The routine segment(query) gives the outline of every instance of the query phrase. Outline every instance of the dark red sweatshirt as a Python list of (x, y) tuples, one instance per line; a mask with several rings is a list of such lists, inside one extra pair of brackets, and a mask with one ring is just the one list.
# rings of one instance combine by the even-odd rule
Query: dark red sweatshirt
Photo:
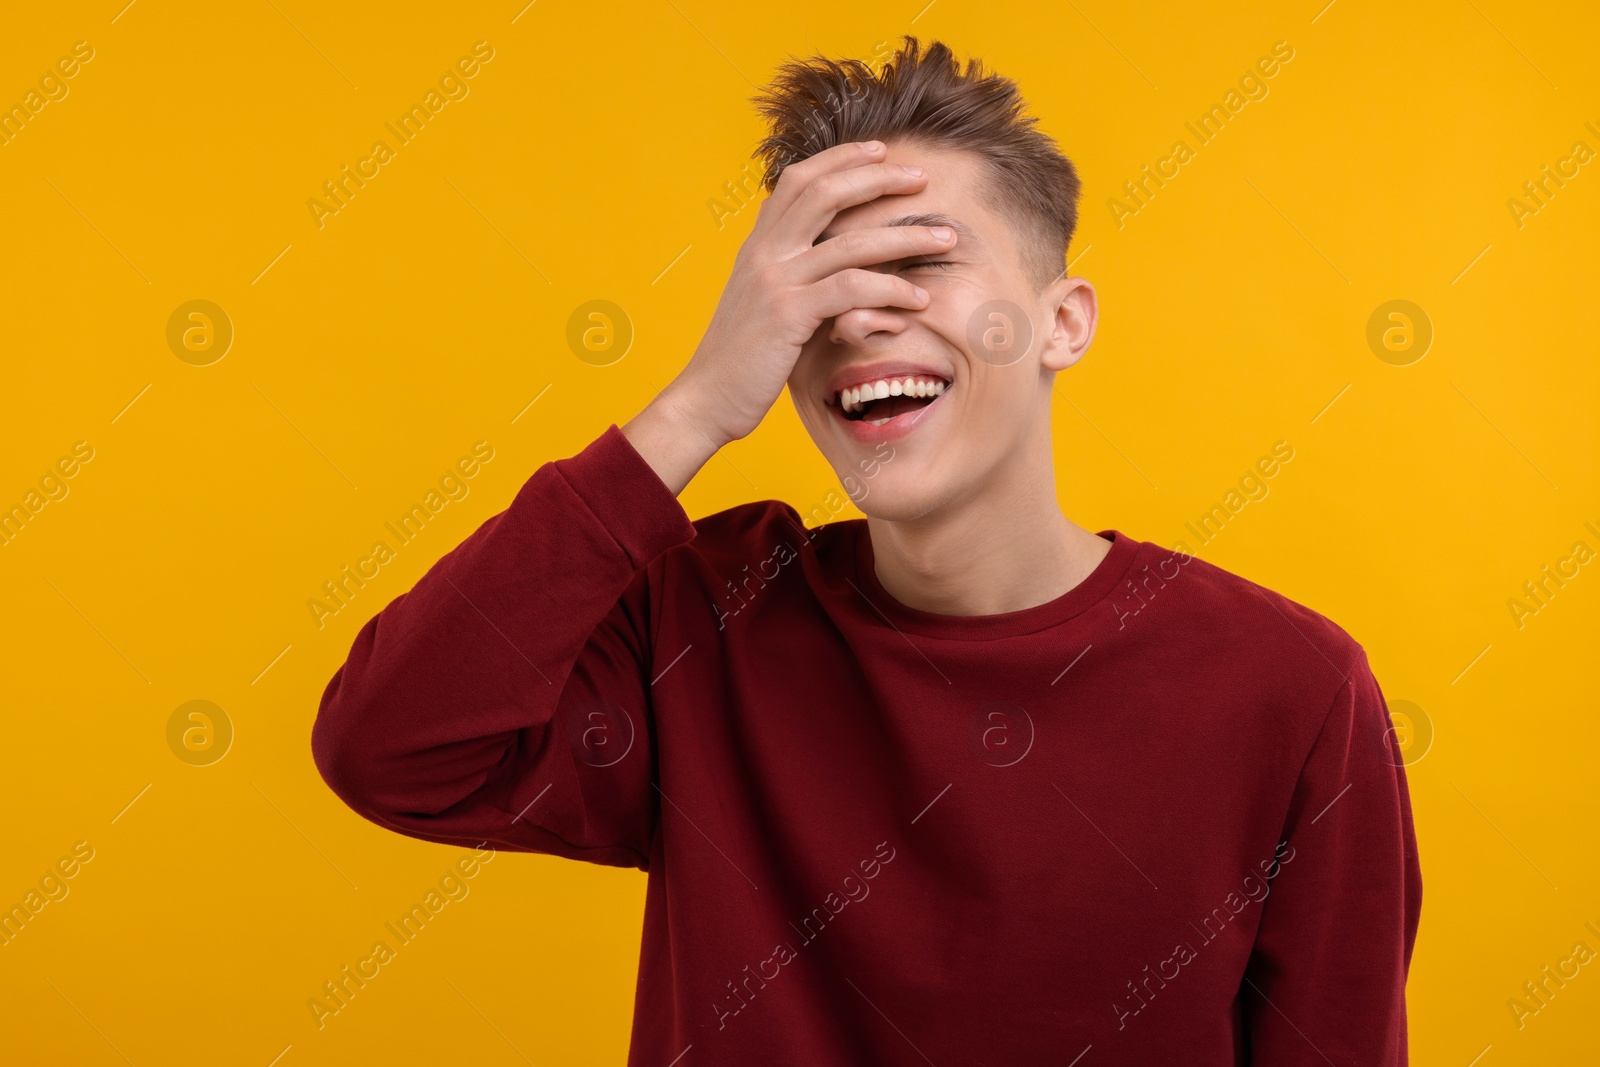
[(1421, 882), (1405, 774), (1382, 694), (1359, 644), (1323, 616), (1203, 561), (1107, 530), (1111, 551), (1085, 581), (1050, 603), (995, 616), (945, 617), (901, 606), (879, 584), (863, 519), (810, 527), (779, 501), (744, 504), (694, 522), (614, 424), (577, 455), (540, 466), (511, 502), (365, 625), (324, 694), (311, 743), (328, 785), (358, 813), (398, 833), (449, 844), (541, 852), (649, 872), (629, 1064), (955, 1065), (1395, 1065), (1407, 1063), (1404, 986), (1420, 912)]

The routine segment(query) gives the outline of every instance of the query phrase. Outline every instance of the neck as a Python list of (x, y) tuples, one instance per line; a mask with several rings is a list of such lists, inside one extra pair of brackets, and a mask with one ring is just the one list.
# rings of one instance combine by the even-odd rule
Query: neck
[(992, 615), (1027, 609), (1058, 598), (1085, 580), (1110, 550), (1110, 542), (1068, 520), (1056, 503), (1053, 467), (1047, 441), (1027, 461), (1008, 465), (1011, 475), (986, 482), (980, 493), (911, 521), (892, 521), (868, 517), (876, 575), (883, 588), (904, 606), (936, 614), (956, 616)]

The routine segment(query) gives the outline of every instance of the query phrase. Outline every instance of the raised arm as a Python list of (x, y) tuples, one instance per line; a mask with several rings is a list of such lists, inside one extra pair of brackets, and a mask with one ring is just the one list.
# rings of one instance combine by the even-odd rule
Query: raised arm
[[(490, 840), (505, 849), (549, 852), (618, 865), (641, 865), (651, 830), (646, 714), (649, 592), (642, 568), (665, 549), (692, 539), (695, 531), (676, 499), (614, 425), (577, 455), (540, 466), (505, 511), (491, 518), (360, 629), (346, 661), (326, 687), (312, 735), (313, 758), (329, 786), (358, 813), (396, 832), (466, 846)], [(631, 738), (636, 750), (615, 763), (601, 748)]]
[(928, 177), (880, 161), (886, 148), (851, 143), (831, 148), (786, 168), (741, 250), (704, 338), (683, 372), (625, 428), (612, 427), (577, 455), (540, 466), (504, 512), (493, 517), (364, 626), (324, 694), (312, 737), (313, 758), (329, 786), (361, 815), (398, 832), (435, 841), (545, 852), (616, 865), (644, 866), (653, 832), (656, 806), (650, 705), (652, 588), (647, 565), (660, 553), (696, 535), (676, 496), (717, 449), (752, 432), (783, 390), (802, 352), (827, 320), (855, 307), (925, 307), (929, 295), (894, 272), (864, 269), (943, 249), (954, 241), (923, 226), (858, 229), (820, 243), (816, 240), (838, 211), (888, 194), (920, 191)]

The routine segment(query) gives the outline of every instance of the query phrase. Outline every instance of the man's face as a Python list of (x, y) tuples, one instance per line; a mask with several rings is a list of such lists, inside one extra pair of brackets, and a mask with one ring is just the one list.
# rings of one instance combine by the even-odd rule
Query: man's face
[[(821, 236), (824, 240), (853, 229), (885, 226), (910, 216), (914, 225), (952, 225), (958, 240), (947, 252), (924, 256), (908, 248), (906, 258), (868, 268), (897, 273), (931, 294), (926, 309), (858, 308), (824, 322), (804, 347), (788, 381), (790, 396), (806, 429), (862, 512), (881, 520), (908, 521), (959, 503), (1003, 480), (1018, 464), (1047, 451), (1051, 375), (1080, 357), (1094, 329), (1094, 291), (1080, 279), (1058, 279), (1037, 293), (1024, 270), (1012, 222), (994, 211), (981, 160), (969, 152), (890, 142), (886, 162), (922, 166), (930, 179), (920, 192), (885, 196), (839, 213)], [(863, 387), (862, 393), (847, 392), (841, 405), (840, 386)]]

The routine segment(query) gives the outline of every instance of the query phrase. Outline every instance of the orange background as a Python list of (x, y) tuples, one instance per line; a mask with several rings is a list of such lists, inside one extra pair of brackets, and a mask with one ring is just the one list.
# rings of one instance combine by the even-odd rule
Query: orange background
[[(21, 102), (80, 40), (93, 51), (0, 146), (0, 186), (8, 211), (0, 430), (0, 505), (40, 503), (0, 551), (6, 657), (0, 905), (22, 902), (80, 841), (93, 853), (0, 952), (7, 1062), (219, 1064), (624, 1062), (645, 882), (640, 873), (503, 853), (321, 1029), (306, 1004), (467, 854), (385, 832), (345, 810), (315, 773), (308, 739), (319, 696), (362, 623), (512, 497), (529, 473), (638, 411), (692, 353), (755, 211), (729, 199), (762, 132), (747, 100), (788, 53), (870, 56), (904, 32), (939, 38), (1014, 78), (1086, 178), (1072, 270), (1096, 283), (1104, 314), (1090, 355), (1058, 380), (1056, 435), (1061, 501), (1077, 522), (1191, 550), (1326, 613), (1363, 643), (1406, 731), (1426, 897), (1409, 990), (1414, 1063), (1451, 1067), (1583, 1063), (1600, 1035), (1600, 978), (1588, 964), (1519, 1029), (1506, 1003), (1600, 925), (1594, 706), (1600, 579), (1587, 561), (1520, 621), (1508, 603), (1581, 542), (1600, 550), (1593, 322), (1600, 173), (1578, 162), (1535, 214), (1508, 206), (1579, 142), (1600, 150), (1593, 6), (1467, 3), (1015, 4), (532, 3), (378, 6), (108, 2), (11, 10), (0, 43), (0, 102)], [(772, 496), (808, 512), (839, 488), (784, 399), (758, 432), (713, 460), (682, 497), (691, 515)], [(481, 440), (494, 458), (321, 629), (306, 604)], [(494, 55), (321, 227), (308, 205), (481, 40)], [(1295, 456), (1202, 547), (1185, 531), (1281, 440)], [(1281, 40), (1294, 53), (1208, 144), (1186, 130)], [(614, 302), (632, 331), (626, 353), (573, 350), (568, 318), (590, 300)], [(214, 304), (234, 335), (222, 358), (201, 333), (169, 344), (169, 320), (190, 300)], [(1193, 155), (1133, 214), (1109, 203), (1182, 138)], [(1413, 303), (1414, 347), (1369, 346), (1368, 320), (1391, 300)], [(93, 453), (67, 479), (46, 476), (80, 441)], [(215, 706), (206, 722), (173, 715), (196, 699)]]

